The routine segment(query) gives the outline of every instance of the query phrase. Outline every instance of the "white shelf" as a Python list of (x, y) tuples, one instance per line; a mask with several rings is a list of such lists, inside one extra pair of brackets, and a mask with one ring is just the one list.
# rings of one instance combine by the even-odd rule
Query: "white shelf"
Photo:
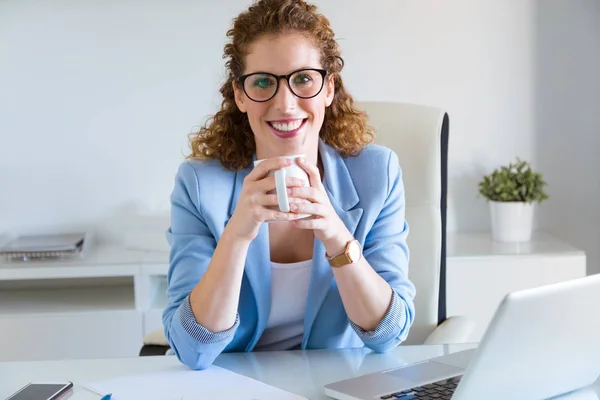
[(168, 254), (166, 254), (155, 252), (148, 252), (144, 256), (140, 266), (140, 273), (147, 275), (151, 275), (166, 276), (168, 272), (169, 268), (169, 261)]
[(448, 234), (446, 273), (446, 303), (448, 316), (465, 316), (476, 322), (476, 328), (469, 341), (477, 342), (481, 339), (499, 304), (507, 294), (516, 291), (579, 278), (586, 276), (586, 257), (585, 252), (574, 247), (549, 234), (542, 232), (535, 232), (530, 242), (516, 243), (506, 243), (494, 242), (489, 233), (472, 233)]
[(131, 311), (135, 310), (133, 286), (111, 286), (109, 287), (79, 288), (69, 289), (49, 289), (1, 290), (0, 295), (0, 318), (4, 317), (29, 315), (34, 314), (70, 314), (83, 313), (87, 314), (97, 312)]
[(544, 255), (550, 256), (559, 255), (581, 255), (585, 253), (581, 250), (576, 248), (545, 232), (534, 232), (531, 241), (519, 243), (508, 243), (496, 242), (492, 240), (490, 233), (448, 233), (447, 240), (447, 258), (452, 259), (486, 257), (514, 256), (519, 257), (538, 257)]
[[(166, 303), (166, 276), (169, 266), (169, 253), (161, 248), (154, 249), (126, 246), (105, 245), (94, 243), (82, 257), (11, 262), (0, 258), (0, 332), (7, 332), (6, 342), (12, 345), (0, 353), (0, 361), (16, 361), (26, 359), (46, 359), (92, 357), (120, 357), (137, 355), (142, 345), (143, 335), (162, 326), (162, 311)], [(40, 337), (40, 330), (45, 333)]]
[(153, 251), (129, 250), (123, 247), (113, 246), (99, 246), (94, 248), (84, 257), (75, 257), (67, 259), (46, 260), (40, 261), (36, 260), (27, 262), (19, 261), (7, 262), (4, 258), (0, 259), (0, 280), (54, 279), (69, 278), (81, 278), (134, 276), (142, 273), (158, 275), (166, 275), (168, 268), (168, 253)]

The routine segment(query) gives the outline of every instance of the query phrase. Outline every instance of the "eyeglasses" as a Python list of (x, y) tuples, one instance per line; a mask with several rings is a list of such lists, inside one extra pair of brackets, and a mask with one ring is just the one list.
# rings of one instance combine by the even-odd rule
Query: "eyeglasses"
[(328, 71), (320, 69), (302, 69), (293, 72), (287, 75), (276, 75), (264, 72), (258, 72), (240, 76), (238, 80), (246, 95), (252, 100), (256, 102), (264, 102), (268, 101), (274, 97), (278, 91), (281, 78), (285, 79), (292, 93), (296, 96), (303, 99), (309, 99), (318, 95), (321, 91), (324, 85), (325, 77)]

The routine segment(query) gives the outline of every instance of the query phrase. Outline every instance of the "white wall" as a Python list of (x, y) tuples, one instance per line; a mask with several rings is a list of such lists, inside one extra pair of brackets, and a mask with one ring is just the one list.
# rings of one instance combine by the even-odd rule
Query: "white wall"
[[(0, 7), (0, 231), (115, 223), (134, 213), (167, 213), (174, 174), (187, 148), (187, 134), (217, 107), (223, 67), (222, 48), (231, 19), (250, 0), (207, 1), (149, 1), (3, 0)], [(487, 205), (476, 193), (479, 176), (516, 157), (532, 158), (534, 153), (534, 0), (483, 2), (476, 0), (437, 1), (433, 0), (353, 0), (324, 0), (316, 2), (330, 19), (342, 46), (347, 67), (343, 78), (358, 100), (393, 100), (435, 105), (447, 109), (451, 118), (449, 230), (485, 230), (489, 225)]]
[(536, 14), (535, 113), (535, 139), (536, 159), (549, 184), (549, 200), (540, 209), (540, 225), (586, 251), (588, 273), (600, 273), (600, 45), (600, 0), (582, 0), (567, 2), (559, 0), (539, 0)]

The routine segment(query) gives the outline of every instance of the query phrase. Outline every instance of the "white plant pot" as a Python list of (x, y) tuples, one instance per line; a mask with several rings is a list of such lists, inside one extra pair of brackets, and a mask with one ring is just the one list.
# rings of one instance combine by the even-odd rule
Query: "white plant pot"
[(493, 240), (500, 242), (525, 242), (531, 240), (532, 231), (534, 208), (534, 203), (516, 202), (500, 202), (490, 201), (492, 233)]

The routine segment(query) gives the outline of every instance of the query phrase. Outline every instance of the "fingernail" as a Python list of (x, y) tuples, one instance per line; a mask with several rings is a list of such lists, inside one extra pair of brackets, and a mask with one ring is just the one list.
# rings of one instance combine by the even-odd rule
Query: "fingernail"
[(292, 211), (296, 211), (298, 210), (298, 206), (295, 204), (290, 204), (290, 208)]
[(290, 165), (292, 164), (292, 160), (288, 158), (286, 158), (285, 161), (285, 165)]
[(306, 162), (305, 158), (301, 157), (299, 157), (299, 162), (304, 164)]
[(290, 195), (292, 194), (292, 189), (287, 188), (289, 189), (287, 189), (287, 194)]

